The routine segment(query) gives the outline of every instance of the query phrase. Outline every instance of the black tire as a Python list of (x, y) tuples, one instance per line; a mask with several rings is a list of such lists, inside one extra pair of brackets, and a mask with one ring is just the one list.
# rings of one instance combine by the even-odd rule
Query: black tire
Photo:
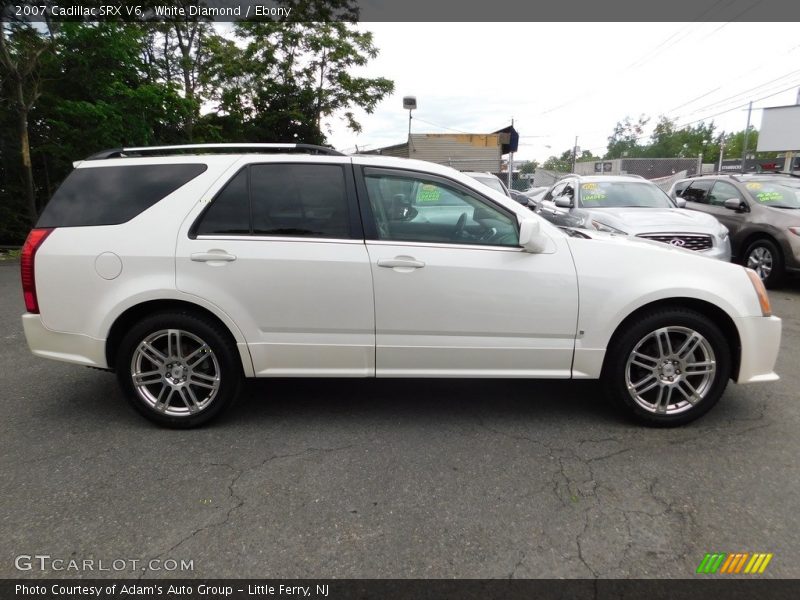
[[(170, 311), (149, 315), (134, 325), (121, 340), (116, 359), (116, 370), (118, 379), (128, 401), (141, 415), (154, 422), (167, 427), (184, 429), (199, 426), (216, 417), (233, 403), (241, 388), (243, 373), (235, 342), (224, 328), (204, 316), (190, 312)], [(134, 381), (134, 370), (153, 373), (138, 389)], [(148, 339), (158, 353), (140, 354), (139, 347)], [(171, 352), (167, 349), (176, 346), (184, 349)], [(176, 338), (174, 331), (181, 331), (182, 335)], [(177, 383), (172, 378), (177, 373)], [(172, 357), (162, 361), (170, 353)]]
[[(731, 373), (731, 353), (730, 348), (720, 328), (706, 316), (690, 309), (676, 307), (656, 309), (642, 314), (616, 334), (608, 350), (602, 377), (607, 395), (623, 407), (629, 415), (642, 424), (658, 427), (671, 427), (686, 424), (704, 415), (718, 402), (726, 387)], [(699, 370), (711, 368), (698, 364), (713, 363), (714, 373), (702, 374)], [(689, 332), (693, 332), (703, 338), (691, 349), (687, 349), (699, 338), (690, 336)], [(679, 357), (679, 351), (687, 348), (685, 360)], [(662, 358), (660, 347), (663, 347), (669, 358)], [(630, 391), (628, 382), (638, 385)], [(663, 401), (662, 411), (656, 411)], [(654, 382), (656, 387), (647, 389)], [(665, 332), (669, 340), (662, 338)], [(640, 353), (634, 358), (634, 350)], [(637, 361), (629, 365), (629, 359)]]
[(751, 257), (753, 257), (754, 262), (758, 263), (758, 258), (768, 256), (771, 263), (768, 276), (763, 276), (759, 271), (759, 275), (766, 287), (771, 288), (780, 283), (784, 275), (784, 262), (782, 254), (777, 245), (772, 241), (768, 239), (762, 238), (751, 243), (746, 249), (742, 256), (742, 263), (745, 267), (752, 268), (751, 263)]

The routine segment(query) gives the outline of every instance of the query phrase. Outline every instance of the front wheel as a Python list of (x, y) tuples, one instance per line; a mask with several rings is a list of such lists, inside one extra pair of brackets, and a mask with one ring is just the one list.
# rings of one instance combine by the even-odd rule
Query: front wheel
[(711, 409), (721, 397), (731, 373), (731, 359), (729, 346), (718, 326), (706, 316), (692, 310), (676, 308), (655, 310), (645, 314), (625, 328), (609, 348), (603, 378), (608, 393), (626, 407), (631, 415), (639, 421), (651, 426), (677, 426), (693, 421)]
[(134, 325), (123, 339), (117, 356), (116, 369), (120, 383), (129, 401), (136, 410), (151, 421), (174, 428), (189, 428), (208, 422), (233, 402), (239, 391), (242, 379), (242, 372), (234, 343), (223, 329), (207, 318), (192, 313), (168, 312), (151, 315)]

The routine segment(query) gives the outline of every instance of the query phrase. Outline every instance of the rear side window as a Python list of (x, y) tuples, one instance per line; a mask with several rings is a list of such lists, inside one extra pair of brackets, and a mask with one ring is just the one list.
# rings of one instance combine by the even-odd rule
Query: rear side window
[(84, 168), (74, 170), (59, 187), (45, 208), (36, 227), (65, 227), (115, 225), (129, 221), (205, 171), (208, 167), (203, 164), (151, 164)]
[(197, 227), (195, 233), (199, 235), (220, 234), (250, 234), (250, 210), (249, 203), (248, 170), (243, 168), (232, 180), (228, 182), (204, 214), (202, 220)]
[(337, 165), (273, 165), (253, 165), (250, 172), (253, 231), (254, 235), (299, 236), (334, 238), (345, 238), (349, 236), (347, 200), (343, 168)]
[(708, 203), (708, 193), (714, 181), (697, 181), (691, 183), (691, 185), (683, 192), (682, 197), (687, 200), (699, 203)]
[(200, 218), (191, 235), (220, 235), (229, 234), (291, 237), (350, 238), (349, 212), (344, 170), (341, 165), (301, 164), (283, 164), (254, 164), (241, 170), (220, 192)]

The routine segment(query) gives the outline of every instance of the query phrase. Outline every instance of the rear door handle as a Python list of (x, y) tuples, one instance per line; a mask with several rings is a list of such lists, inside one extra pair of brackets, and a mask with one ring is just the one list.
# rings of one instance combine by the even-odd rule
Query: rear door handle
[(412, 257), (399, 256), (392, 259), (380, 259), (376, 262), (379, 267), (405, 269), (414, 269), (423, 268), (426, 264), (422, 261), (417, 260)]
[(208, 252), (194, 253), (190, 254), (190, 259), (195, 262), (230, 262), (235, 261), (237, 257), (234, 255), (229, 254), (222, 250), (213, 249)]

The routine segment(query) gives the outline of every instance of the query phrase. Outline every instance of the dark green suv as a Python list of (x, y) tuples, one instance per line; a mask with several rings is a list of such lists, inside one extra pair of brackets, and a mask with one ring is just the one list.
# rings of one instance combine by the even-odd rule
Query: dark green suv
[(680, 198), (686, 201), (686, 208), (711, 214), (729, 229), (733, 260), (755, 270), (767, 286), (772, 286), (779, 282), (787, 272), (800, 272), (800, 178), (794, 175), (761, 173), (737, 175), (704, 175), (681, 180), (673, 185), (670, 194), (676, 200)]

